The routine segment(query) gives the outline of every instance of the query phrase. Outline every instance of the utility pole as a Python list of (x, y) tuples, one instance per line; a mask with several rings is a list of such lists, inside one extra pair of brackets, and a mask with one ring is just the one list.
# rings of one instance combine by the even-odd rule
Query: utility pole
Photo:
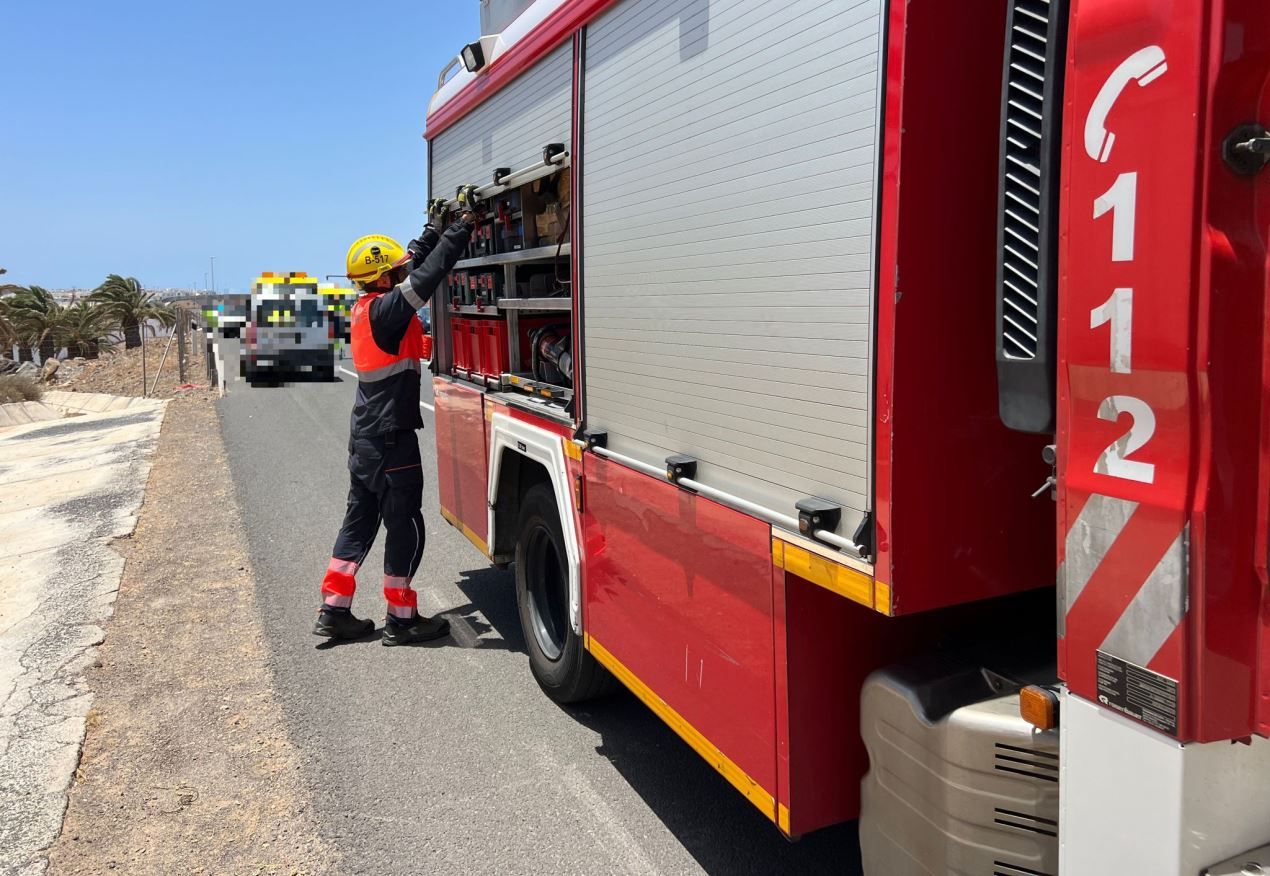
[(177, 310), (176, 330), (178, 353), (178, 376), (179, 384), (183, 385), (186, 381), (186, 349), (188, 324), (190, 319), (189, 312), (182, 307)]
[(212, 289), (211, 290), (214, 295), (216, 291), (215, 277), (214, 272), (214, 268), (215, 256), (210, 257), (210, 261), (211, 269), (210, 269)]

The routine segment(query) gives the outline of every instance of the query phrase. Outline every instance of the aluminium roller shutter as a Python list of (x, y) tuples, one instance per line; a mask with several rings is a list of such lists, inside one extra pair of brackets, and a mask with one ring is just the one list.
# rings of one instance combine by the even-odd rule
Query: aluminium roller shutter
[(572, 42), (566, 42), (466, 116), (431, 140), (431, 196), (452, 198), (458, 186), (469, 184), (483, 185), (492, 181), (492, 171), (500, 166), (515, 170), (541, 160), (543, 146), (554, 142), (570, 144), (572, 84)]
[(871, 503), (871, 421), (877, 173), (884, 8), (880, 0), (713, 0), (626, 0), (589, 26), (586, 43), (582, 155), (585, 387), (587, 426), (608, 429), (610, 448), (657, 465), (670, 453), (687, 453), (700, 460), (698, 480), (789, 515), (797, 498), (816, 495), (845, 507), (839, 533), (849, 537)]

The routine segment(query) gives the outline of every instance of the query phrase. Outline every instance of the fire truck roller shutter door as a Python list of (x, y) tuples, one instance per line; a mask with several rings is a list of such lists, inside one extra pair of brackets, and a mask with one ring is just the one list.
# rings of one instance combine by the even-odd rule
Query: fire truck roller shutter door
[(686, 7), (657, 0), (626, 0), (589, 25), (586, 44), (582, 245), (587, 426), (608, 431), (610, 449), (653, 464), (680, 452), (700, 461), (697, 481), (767, 508), (792, 515), (796, 500), (816, 496), (843, 507), (836, 533), (850, 539), (872, 505), (872, 408), (876, 205), (884, 4), (879, 0), (851, 3), (791, 0), (774, 19), (771, 5), (757, 0)]
[(542, 59), (531, 69), (452, 126), (431, 139), (431, 197), (453, 198), (459, 186), (472, 184), (483, 185), (491, 181), (494, 169), (500, 167), (518, 169), (541, 160), (543, 147), (548, 143), (570, 144), (572, 67), (572, 46), (567, 43)]

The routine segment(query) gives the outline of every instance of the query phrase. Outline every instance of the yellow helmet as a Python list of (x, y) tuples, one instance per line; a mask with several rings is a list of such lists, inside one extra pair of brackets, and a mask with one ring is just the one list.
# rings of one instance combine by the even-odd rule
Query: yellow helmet
[(348, 278), (358, 284), (363, 285), (374, 281), (403, 261), (406, 256), (405, 250), (397, 241), (385, 235), (367, 235), (356, 240), (349, 248), (346, 259), (347, 274)]

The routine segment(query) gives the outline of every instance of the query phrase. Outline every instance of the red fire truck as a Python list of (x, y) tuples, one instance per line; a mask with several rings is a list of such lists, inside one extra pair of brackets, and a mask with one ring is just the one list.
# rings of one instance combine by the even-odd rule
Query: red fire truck
[(547, 695), (567, 704), (625, 684), (790, 838), (856, 817), (868, 874), (1173, 874), (1270, 872), (1270, 678), (1270, 370), (1266, 247), (1270, 218), (1270, 9), (1263, 0), (482, 0), (482, 34), (443, 69), (428, 114), (430, 210), (441, 218), (471, 200), (484, 204), (484, 220), (434, 308), (436, 433), (441, 511), (493, 564), (512, 565), (532, 673)]

